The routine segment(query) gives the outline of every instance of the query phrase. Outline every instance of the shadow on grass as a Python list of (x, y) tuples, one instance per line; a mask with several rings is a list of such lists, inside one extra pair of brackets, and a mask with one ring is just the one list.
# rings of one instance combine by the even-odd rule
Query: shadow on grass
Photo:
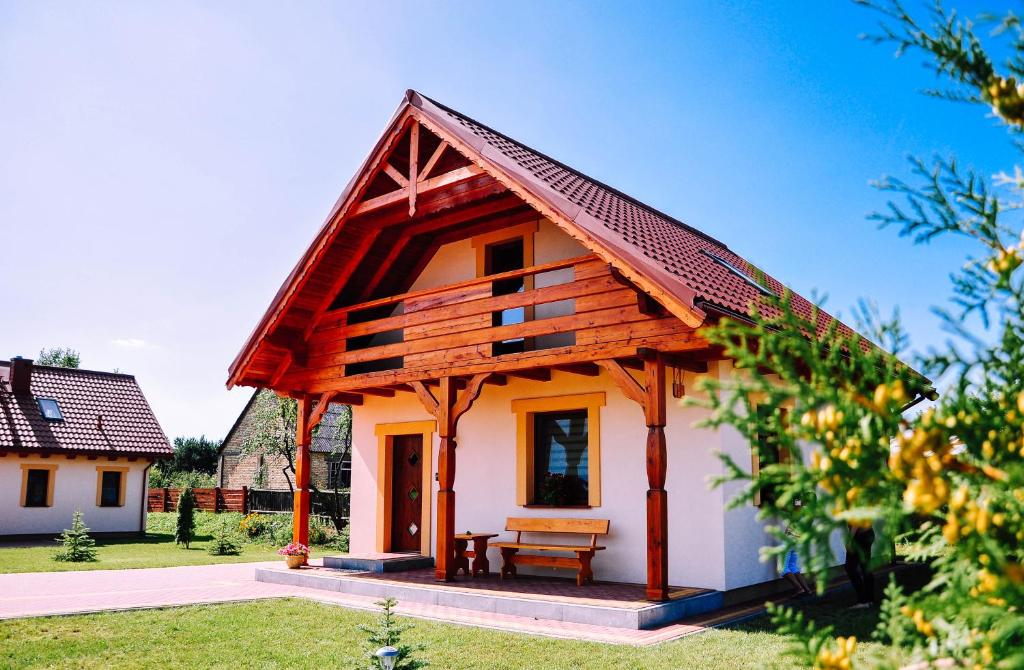
[[(847, 590), (818, 599), (785, 603), (789, 606), (804, 613), (805, 618), (814, 622), (820, 626), (834, 626), (833, 635), (847, 637), (852, 635), (861, 640), (869, 639), (878, 622), (879, 616), (878, 607), (852, 610), (848, 608), (856, 603), (853, 593)], [(768, 616), (764, 615), (754, 619), (722, 628), (745, 632), (761, 632), (778, 633), (777, 628)]]

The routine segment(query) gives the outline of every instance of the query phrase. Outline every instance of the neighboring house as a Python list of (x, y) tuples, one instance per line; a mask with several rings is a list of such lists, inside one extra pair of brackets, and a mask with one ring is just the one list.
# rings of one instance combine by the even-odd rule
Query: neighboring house
[[(752, 448), (734, 429), (708, 430), (694, 427), (707, 413), (675, 399), (696, 393), (700, 377), (728, 380), (741, 372), (704, 338), (703, 329), (723, 319), (747, 319), (760, 295), (783, 292), (783, 285), (702, 232), (411, 90), (232, 365), (228, 384), (267, 388), (299, 398), (300, 416), (315, 426), (325, 400), (353, 404), (352, 553), (411, 551), (433, 556), (438, 579), (453, 580), (454, 532), (503, 532), (507, 517), (593, 518), (611, 520), (592, 567), (601, 580), (644, 583), (649, 600), (666, 600), (669, 584), (729, 590), (774, 580), (777, 567), (759, 560), (759, 548), (773, 541), (753, 506), (726, 508), (740, 484), (709, 490), (707, 479), (725, 473), (718, 451), (750, 463)], [(810, 316), (812, 303), (794, 295), (795, 310)], [(492, 547), (492, 565), (502, 561)], [(296, 537), (305, 538), (301, 519)]]
[[(289, 471), (286, 478), (285, 471), (289, 468), (286, 459), (281, 456), (266, 456), (262, 454), (244, 453), (243, 445), (252, 430), (253, 406), (259, 391), (255, 391), (222, 442), (219, 454), (217, 480), (220, 488), (233, 489), (245, 487), (275, 490), (290, 490), (294, 484), (294, 474)], [(319, 490), (331, 490), (349, 487), (351, 481), (350, 436), (339, 437), (339, 420), (346, 410), (341, 405), (333, 404), (320, 423), (318, 431), (311, 444), (311, 472), (312, 482)]]
[(173, 450), (133, 375), (34, 365), (32, 360), (16, 357), (10, 361), (0, 361), (0, 535), (55, 534), (70, 526), (74, 510), (81, 510), (86, 524), (94, 533), (144, 532), (148, 470), (157, 459), (170, 458)]

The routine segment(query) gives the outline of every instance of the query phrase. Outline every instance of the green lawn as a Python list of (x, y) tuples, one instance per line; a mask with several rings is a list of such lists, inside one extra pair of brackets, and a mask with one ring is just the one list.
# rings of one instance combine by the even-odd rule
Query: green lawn
[(147, 526), (151, 531), (144, 537), (104, 540), (97, 540), (98, 560), (94, 562), (66, 563), (53, 561), (51, 557), (58, 545), (35, 542), (26, 547), (0, 546), (0, 573), (167, 567), (173, 566), (245, 562), (281, 559), (276, 554), (276, 548), (260, 544), (245, 544), (239, 556), (212, 556), (206, 552), (210, 537), (210, 524), (214, 522), (215, 514), (197, 513), (197, 537), (188, 550), (175, 544), (173, 537), (173, 514), (150, 514)]
[[(358, 665), (363, 636), (355, 625), (374, 621), (373, 614), (299, 600), (270, 601), (21, 620), (0, 622), (0, 667), (109, 668), (161, 667), (270, 668), (349, 668)], [(592, 670), (631, 668), (722, 668), (730, 670), (769, 667), (792, 667), (783, 655), (788, 639), (772, 630), (769, 622), (763, 618), (728, 629), (719, 629), (660, 645), (638, 648), (561, 640), (416, 620), (406, 639), (427, 644), (426, 658), (438, 669), (585, 668)], [(837, 624), (837, 635), (856, 634), (861, 639), (868, 637), (878, 615), (873, 611), (848, 612), (846, 599), (807, 607), (808, 615)], [(884, 650), (879, 644), (862, 644), (858, 655), (878, 655)]]

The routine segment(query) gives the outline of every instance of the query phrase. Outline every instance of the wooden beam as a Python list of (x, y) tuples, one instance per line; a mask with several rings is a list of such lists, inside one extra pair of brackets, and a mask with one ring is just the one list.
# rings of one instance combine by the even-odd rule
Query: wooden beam
[(308, 419), (309, 429), (311, 432), (320, 423), (328, 410), (331, 403), (335, 401), (335, 398), (338, 394), (334, 392), (329, 392), (321, 395), (316, 407), (310, 414)]
[(662, 355), (666, 365), (678, 369), (700, 374), (707, 373), (709, 368), (707, 361), (697, 360), (680, 355), (664, 354)]
[(296, 439), (295, 486), (293, 497), (293, 542), (308, 545), (309, 541), (310, 482), (311, 460), (310, 446), (312, 437), (313, 424), (311, 424), (312, 402), (310, 396), (304, 395), (297, 400)]
[[(418, 188), (418, 194), (423, 195), (447, 187), (456, 185), (482, 174), (483, 170), (474, 164), (466, 166), (423, 181)], [(402, 190), (382, 195), (359, 203), (351, 209), (351, 215), (357, 215), (400, 202), (408, 197), (407, 190)]]
[(419, 125), (418, 121), (414, 119), (410, 128), (410, 162), (408, 186), (409, 212), (410, 219), (415, 215), (418, 183), (417, 173), (418, 165), (419, 141)]
[(454, 426), (459, 419), (472, 405), (479, 396), (484, 383), (490, 375), (489, 373), (481, 373), (471, 377), (468, 381), (466, 389), (458, 398), (453, 407), (451, 415), (451, 421)]
[(439, 412), (439, 406), (438, 401), (427, 387), (424, 382), (417, 381), (413, 381), (409, 384), (420, 400), (427, 412), (436, 417)]
[(446, 141), (442, 140), (425, 165), (418, 179), (421, 181), (425, 180), (430, 174), (432, 170), (444, 152), (445, 149), (449, 146)]
[(637, 403), (646, 411), (647, 396), (645, 388), (635, 379), (629, 373), (618, 361), (611, 359), (607, 360), (598, 361), (597, 364), (606, 370), (610, 375), (615, 383), (627, 398)]
[(647, 497), (647, 575), (646, 598), (651, 601), (664, 601), (669, 599), (668, 582), (668, 544), (667, 493), (665, 488), (667, 469), (667, 452), (664, 428), (666, 423), (666, 381), (664, 360), (655, 349), (646, 349), (641, 353), (645, 366), (646, 389), (645, 420), (648, 427), (646, 446), (646, 466), (649, 485)]
[(489, 373), (485, 383), (498, 386), (506, 386), (508, 383), (507, 375), (495, 373)]
[(406, 189), (409, 184), (409, 180), (403, 175), (393, 166), (388, 162), (384, 163), (383, 171), (398, 184), (401, 189)]
[(577, 363), (571, 364), (553, 366), (553, 369), (572, 374), (592, 377), (600, 375), (600, 369), (598, 365), (591, 363)]
[(546, 382), (551, 381), (551, 370), (544, 368), (537, 368), (533, 369), (526, 369), (506, 372), (508, 376), (518, 377), (535, 381)]
[(395, 389), (387, 388), (366, 388), (359, 391), (365, 395), (371, 395), (379, 397), (394, 397), (396, 393)]
[[(451, 382), (456, 389), (460, 390), (466, 388), (466, 380), (464, 379), (452, 377)], [(438, 387), (441, 383), (440, 379), (428, 379), (424, 380), (424, 384), (431, 387)]]

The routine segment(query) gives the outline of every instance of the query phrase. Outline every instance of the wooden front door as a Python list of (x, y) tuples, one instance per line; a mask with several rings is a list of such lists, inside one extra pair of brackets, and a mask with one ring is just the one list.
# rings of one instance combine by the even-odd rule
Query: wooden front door
[(423, 473), (423, 447), (421, 434), (413, 435), (395, 435), (392, 439), (392, 488), (391, 511), (391, 552), (420, 552), (422, 535)]

